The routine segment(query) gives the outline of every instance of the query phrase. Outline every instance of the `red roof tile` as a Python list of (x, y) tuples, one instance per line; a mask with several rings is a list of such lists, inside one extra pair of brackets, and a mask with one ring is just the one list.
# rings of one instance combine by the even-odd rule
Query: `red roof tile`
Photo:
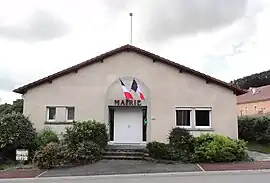
[[(265, 86), (254, 88), (254, 90), (250, 89), (249, 92), (242, 95), (239, 95), (237, 98), (237, 102), (238, 104), (245, 103), (261, 101), (270, 99), (270, 85), (267, 85)], [(252, 92), (256, 91), (255, 92), (255, 93)]]

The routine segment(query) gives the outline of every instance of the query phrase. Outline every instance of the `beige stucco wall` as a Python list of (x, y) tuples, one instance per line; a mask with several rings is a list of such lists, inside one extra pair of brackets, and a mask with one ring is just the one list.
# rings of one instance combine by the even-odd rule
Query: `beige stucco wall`
[(237, 105), (238, 116), (243, 116), (247, 115), (247, 116), (251, 115), (255, 115), (262, 114), (270, 113), (270, 100), (266, 100), (262, 101), (257, 101), (253, 102), (243, 103)]
[[(76, 110), (76, 120), (97, 119), (97, 120), (106, 121), (106, 107), (104, 107), (107, 90), (119, 77), (135, 77), (140, 81), (147, 86), (150, 92), (147, 97), (151, 103), (151, 107), (149, 111), (149, 117), (156, 119), (149, 121), (148, 141), (154, 140), (161, 141), (166, 141), (170, 129), (175, 126), (175, 107), (212, 107), (212, 128), (217, 133), (229, 136), (233, 138), (237, 138), (237, 112), (236, 97), (232, 91), (211, 83), (207, 84), (205, 80), (186, 73), (181, 73), (175, 68), (171, 67), (159, 62), (154, 62), (147, 57), (131, 52), (124, 52), (108, 58), (102, 62), (91, 65), (79, 70), (77, 73), (72, 73), (54, 80), (50, 83), (44, 84), (28, 91), (24, 96), (24, 114), (30, 117), (31, 120), (34, 124), (38, 131), (44, 128), (44, 123), (46, 119), (46, 106), (75, 106)], [(108, 95), (114, 98), (122, 98), (120, 84), (119, 87), (113, 87), (120, 91)], [(64, 130), (65, 125), (48, 125), (59, 132)], [(195, 131), (194, 134), (197, 135), (201, 132)]]

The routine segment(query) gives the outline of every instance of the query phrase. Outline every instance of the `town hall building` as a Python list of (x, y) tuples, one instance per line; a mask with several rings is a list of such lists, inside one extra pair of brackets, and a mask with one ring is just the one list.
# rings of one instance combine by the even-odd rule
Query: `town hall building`
[(195, 136), (206, 132), (222, 134), (232, 138), (238, 138), (237, 121), (237, 96), (246, 92), (234, 86), (159, 56), (134, 46), (129, 45), (125, 45), (86, 61), (16, 89), (13, 91), (23, 95), (24, 103), (24, 115), (29, 117), (35, 128), (39, 131), (46, 127), (49, 127), (59, 134), (64, 131), (66, 126), (72, 125), (73, 120), (80, 121), (94, 119), (98, 121), (104, 122), (107, 126), (110, 139), (110, 143), (129, 144), (143, 144), (150, 141), (157, 141), (166, 142), (170, 130), (175, 127), (180, 127), (188, 129)]

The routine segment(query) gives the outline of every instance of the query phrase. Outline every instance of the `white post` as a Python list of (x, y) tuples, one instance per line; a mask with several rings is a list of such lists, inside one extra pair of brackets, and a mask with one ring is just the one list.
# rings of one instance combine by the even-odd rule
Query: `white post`
[(131, 30), (130, 35), (130, 43), (132, 46), (132, 35), (133, 37), (132, 32), (133, 26), (132, 28), (133, 24), (132, 26), (133, 22), (132, 21), (133, 13), (128, 14), (130, 15), (131, 19), (131, 23), (130, 27), (131, 25), (130, 29), (131, 27), (130, 32)]

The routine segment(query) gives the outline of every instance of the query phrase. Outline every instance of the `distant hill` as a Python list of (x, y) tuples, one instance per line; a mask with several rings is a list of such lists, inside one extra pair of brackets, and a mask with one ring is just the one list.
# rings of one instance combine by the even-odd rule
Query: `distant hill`
[(254, 74), (241, 78), (231, 81), (232, 84), (236, 84), (237, 85), (241, 88), (243, 89), (247, 89), (251, 87), (258, 87), (268, 85), (270, 85), (270, 70)]

